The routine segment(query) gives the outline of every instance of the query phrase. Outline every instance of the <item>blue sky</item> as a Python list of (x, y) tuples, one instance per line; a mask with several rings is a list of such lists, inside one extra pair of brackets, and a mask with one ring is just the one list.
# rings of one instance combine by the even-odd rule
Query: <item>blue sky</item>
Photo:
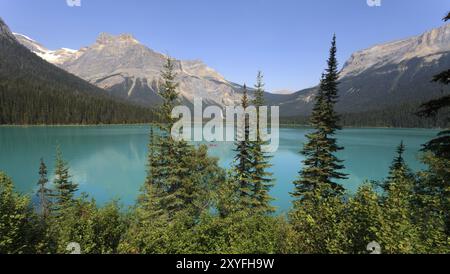
[(264, 71), (267, 89), (273, 91), (285, 89), (296, 90), (316, 85), (324, 68), (332, 34), (336, 33), (338, 39), (339, 61), (342, 66), (352, 52), (380, 43), (416, 35), (444, 24), (441, 19), (450, 8), (450, 0), (381, 0), (381, 7), (368, 7), (366, 0), (178, 0), (81, 0), (81, 7), (69, 7), (64, 0), (0, 0), (0, 15), (13, 31), (28, 35), (51, 49), (66, 47), (75, 49), (92, 44), (100, 32), (118, 33), (130, 33), (143, 43), (155, 50), (169, 54), (178, 59), (200, 59), (233, 82), (252, 84), (258, 70)]

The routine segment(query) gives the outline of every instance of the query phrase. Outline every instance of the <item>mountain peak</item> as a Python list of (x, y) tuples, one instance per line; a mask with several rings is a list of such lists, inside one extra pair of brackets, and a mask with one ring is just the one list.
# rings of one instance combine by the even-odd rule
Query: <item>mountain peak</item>
[(97, 43), (100, 44), (107, 45), (105, 44), (118, 43), (124, 43), (137, 44), (140, 42), (131, 34), (126, 34), (114, 35), (107, 33), (100, 33), (98, 37), (97, 38)]
[(7, 25), (6, 24), (0, 16), (0, 37), (5, 38), (11, 40), (15, 40), (14, 36)]

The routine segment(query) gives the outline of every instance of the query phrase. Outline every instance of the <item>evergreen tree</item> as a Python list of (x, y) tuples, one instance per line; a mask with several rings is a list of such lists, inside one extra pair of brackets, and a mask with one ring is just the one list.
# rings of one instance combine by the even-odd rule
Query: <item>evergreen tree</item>
[(39, 189), (37, 194), (39, 198), (40, 211), (45, 220), (46, 219), (50, 216), (51, 200), (51, 194), (52, 196), (51, 190), (47, 187), (48, 181), (49, 183), (47, 169), (43, 159), (41, 159), (39, 171), (40, 178), (38, 182)]
[(241, 194), (239, 190), (239, 186), (235, 179), (235, 172), (234, 168), (227, 171), (227, 175), (224, 181), (220, 184), (218, 188), (215, 192), (215, 205), (217, 209), (218, 213), (221, 218), (225, 218), (233, 214), (242, 210), (242, 206), (240, 202), (241, 198)]
[(266, 129), (261, 128), (260, 119), (260, 114), (259, 107), (265, 106), (264, 93), (264, 85), (262, 72), (258, 72), (256, 85), (255, 86), (255, 99), (253, 100), (253, 104), (256, 108), (257, 114), (257, 140), (251, 143), (251, 155), (253, 170), (252, 169), (253, 193), (253, 199), (254, 203), (253, 208), (256, 212), (270, 213), (274, 212), (274, 208), (270, 204), (273, 199), (271, 197), (269, 193), (271, 188), (273, 185), (272, 173), (268, 172), (271, 166), (270, 161), (271, 156), (261, 150), (263, 146), (268, 145), (268, 141), (263, 141), (261, 137), (261, 131)]
[[(254, 205), (253, 193), (254, 189), (253, 178), (254, 174), (252, 169), (253, 165), (252, 152), (251, 154), (252, 147), (251, 143), (249, 139), (249, 119), (245, 115), (243, 128), (238, 128), (238, 134), (241, 138), (241, 140), (237, 140), (235, 146), (236, 146), (235, 150), (236, 154), (235, 159), (234, 175), (238, 186), (238, 190), (240, 198), (240, 205), (244, 208), (251, 208), (252, 205)], [(241, 105), (244, 110), (249, 107), (249, 101), (246, 84), (244, 85), (242, 98)]]
[(380, 186), (384, 189), (382, 190), (388, 191), (390, 182), (399, 179), (407, 179), (411, 181), (415, 179), (414, 178), (413, 174), (406, 163), (403, 157), (405, 151), (405, 147), (403, 142), (403, 140), (397, 148), (397, 154), (393, 161), (389, 170), (389, 175), (386, 181), (384, 181)]
[(403, 142), (401, 142), (397, 149), (397, 154), (392, 162), (388, 177), (381, 185), (384, 191), (382, 199), (380, 201), (382, 212), (382, 220), (379, 224), (378, 238), (377, 241), (383, 248), (383, 253), (397, 254), (412, 253), (416, 252), (420, 248), (419, 241), (419, 229), (415, 222), (414, 207), (414, 189), (415, 179), (405, 162), (403, 156), (405, 149)]
[(172, 59), (168, 58), (161, 75), (162, 75), (162, 82), (160, 94), (163, 99), (163, 103), (160, 110), (161, 119), (160, 130), (160, 135), (157, 139), (151, 131), (148, 161), (148, 174), (145, 186), (144, 200), (148, 202), (147, 205), (151, 205), (156, 214), (164, 214), (170, 219), (176, 218), (174, 216), (182, 211), (188, 211), (195, 220), (203, 210), (209, 210), (210, 196), (210, 192), (214, 184), (218, 183), (218, 178), (222, 178), (222, 172), (217, 163), (217, 160), (208, 157), (206, 147), (202, 146), (197, 149), (186, 142), (182, 140), (177, 140), (172, 137), (171, 132), (175, 120), (171, 117), (172, 109), (176, 106), (178, 99), (176, 76), (174, 63)]
[(155, 136), (153, 127), (151, 127), (150, 132), (148, 149), (147, 164), (147, 176), (142, 190), (142, 194), (139, 198), (138, 203), (138, 207), (144, 210), (141, 212), (146, 215), (145, 218), (155, 218), (162, 215), (164, 213), (161, 208), (159, 199), (162, 194), (162, 189), (160, 177), (159, 173), (160, 169), (158, 165), (159, 161), (160, 154), (158, 150), (159, 146), (158, 141), (159, 139)]
[(380, 243), (383, 247), (385, 253), (395, 254), (414, 253), (418, 251), (419, 229), (414, 223), (413, 204), (413, 192), (414, 182), (409, 178), (404, 176), (404, 172), (401, 170), (394, 170), (392, 176), (387, 185), (386, 196), (383, 201), (382, 205), (384, 216), (384, 221), (382, 224), (380, 232)]
[(161, 70), (162, 84), (159, 93), (163, 100), (159, 113), (161, 121), (163, 122), (163, 125), (160, 124), (165, 134), (170, 134), (174, 121), (171, 115), (172, 111), (175, 106), (178, 99), (178, 94), (177, 89), (179, 85), (176, 81), (177, 74), (175, 72), (175, 66), (173, 58), (168, 57), (162, 71)]
[[(414, 182), (414, 176), (405, 162), (403, 156), (405, 149), (403, 142), (403, 140), (397, 148), (397, 154), (392, 162), (389, 172), (389, 175), (386, 181), (384, 182), (383, 187), (387, 196), (389, 196), (392, 190), (396, 190), (400, 191), (409, 198), (411, 198), (413, 194)], [(391, 184), (395, 185), (391, 187)]]
[(129, 226), (126, 232), (122, 237), (119, 247), (119, 252), (131, 254), (141, 254), (164, 253), (166, 250), (166, 230), (170, 223), (168, 210), (163, 207), (162, 200), (166, 193), (166, 189), (164, 189), (164, 181), (165, 175), (162, 173), (163, 167), (159, 165), (162, 163), (161, 158), (161, 139), (155, 135), (153, 127), (150, 130), (147, 161), (147, 176), (136, 205), (130, 217)]
[(158, 146), (157, 142), (157, 138), (154, 133), (154, 128), (152, 127), (150, 128), (149, 141), (148, 147), (147, 164), (147, 174), (145, 184), (153, 184), (154, 179), (155, 171), (156, 166), (159, 155), (157, 150)]
[(397, 148), (397, 155), (394, 159), (390, 169), (390, 171), (392, 174), (394, 170), (400, 170), (405, 169), (406, 165), (405, 161), (404, 160), (403, 155), (405, 151), (405, 147), (403, 142), (402, 140), (400, 144)]
[(160, 187), (159, 194), (161, 192), (160, 205), (172, 218), (174, 214), (190, 206), (190, 202), (185, 199), (188, 191), (185, 187), (187, 186), (187, 180), (189, 173), (188, 165), (189, 157), (189, 149), (186, 141), (178, 141), (173, 138), (171, 134), (171, 130), (174, 124), (174, 120), (171, 115), (173, 109), (176, 105), (178, 97), (175, 67), (174, 61), (169, 57), (161, 73), (162, 77), (162, 84), (160, 94), (163, 100), (163, 103), (160, 109), (162, 124), (160, 124), (161, 134), (159, 145), (160, 152), (157, 166), (154, 170), (155, 174), (153, 177), (156, 181), (156, 185)]
[(339, 118), (334, 109), (338, 96), (338, 67), (336, 56), (336, 38), (334, 35), (328, 61), (328, 67), (325, 73), (322, 77), (311, 119), (311, 124), (315, 128), (314, 132), (307, 135), (308, 142), (304, 146), (302, 153), (306, 158), (304, 162), (305, 167), (300, 173), (300, 178), (294, 182), (295, 190), (292, 194), (298, 201), (309, 198), (307, 196), (314, 196), (314, 192), (319, 192), (321, 196), (334, 196), (343, 194), (344, 188), (334, 180), (346, 179), (347, 175), (339, 171), (344, 168), (341, 161), (334, 154), (344, 148), (337, 146), (337, 140), (333, 137), (340, 128), (338, 124)]
[(71, 177), (69, 173), (69, 168), (66, 162), (64, 161), (60, 147), (58, 145), (56, 152), (55, 177), (54, 182), (55, 189), (52, 195), (54, 199), (54, 210), (59, 214), (63, 210), (70, 206), (72, 202), (74, 197), (74, 193), (78, 190), (78, 185), (70, 180)]

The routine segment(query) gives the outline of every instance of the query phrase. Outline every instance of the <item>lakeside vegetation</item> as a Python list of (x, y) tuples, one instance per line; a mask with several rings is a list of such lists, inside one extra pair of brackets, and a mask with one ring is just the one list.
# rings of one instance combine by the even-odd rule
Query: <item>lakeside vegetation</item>
[[(225, 170), (219, 167), (217, 159), (209, 157), (207, 146), (195, 147), (183, 141), (174, 140), (170, 133), (174, 121), (170, 115), (178, 97), (173, 64), (169, 58), (165, 67), (161, 92), (163, 104), (158, 114), (160, 119), (168, 122), (160, 125), (158, 135), (150, 128), (147, 165), (147, 176), (135, 206), (125, 211), (114, 201), (100, 208), (86, 194), (76, 197), (78, 185), (71, 180), (69, 164), (64, 161), (62, 152), (57, 148), (54, 180), (50, 183), (45, 161), (41, 161), (38, 171), (40, 176), (36, 203), (32, 203), (30, 198), (15, 192), (12, 180), (5, 173), (0, 173), (0, 253), (69, 253), (68, 244), (73, 242), (80, 243), (82, 253), (91, 254), (154, 254), (229, 253), (233, 254), (368, 253), (367, 245), (374, 241), (380, 244), (383, 253), (450, 253), (450, 166), (449, 143), (441, 140), (445, 132), (424, 147), (422, 161), (428, 168), (418, 173), (411, 172), (403, 159), (404, 145), (400, 144), (386, 179), (380, 182), (367, 182), (352, 196), (347, 195), (345, 189), (334, 180), (347, 178), (341, 171), (346, 164), (335, 156), (336, 152), (345, 148), (338, 145), (335, 135), (340, 129), (340, 118), (334, 110), (337, 99), (337, 79), (336, 42), (333, 38), (327, 69), (322, 78), (311, 121), (314, 131), (307, 136), (308, 140), (301, 152), (306, 159), (295, 183), (293, 207), (287, 216), (276, 216), (271, 205), (270, 189), (275, 182), (268, 170), (271, 165), (270, 157), (260, 149), (265, 143), (258, 137), (254, 143), (246, 140), (235, 143), (236, 157), (232, 170)], [(244, 91), (242, 106), (263, 105), (263, 79), (260, 73), (257, 79), (255, 100), (251, 102)], [(243, 134), (249, 135), (247, 120)]]

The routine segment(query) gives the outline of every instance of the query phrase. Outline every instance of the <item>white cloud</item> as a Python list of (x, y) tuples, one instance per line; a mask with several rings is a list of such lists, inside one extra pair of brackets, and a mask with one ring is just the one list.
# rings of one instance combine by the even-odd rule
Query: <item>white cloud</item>
[(81, 7), (81, 0), (66, 0), (67, 5), (70, 7)]

